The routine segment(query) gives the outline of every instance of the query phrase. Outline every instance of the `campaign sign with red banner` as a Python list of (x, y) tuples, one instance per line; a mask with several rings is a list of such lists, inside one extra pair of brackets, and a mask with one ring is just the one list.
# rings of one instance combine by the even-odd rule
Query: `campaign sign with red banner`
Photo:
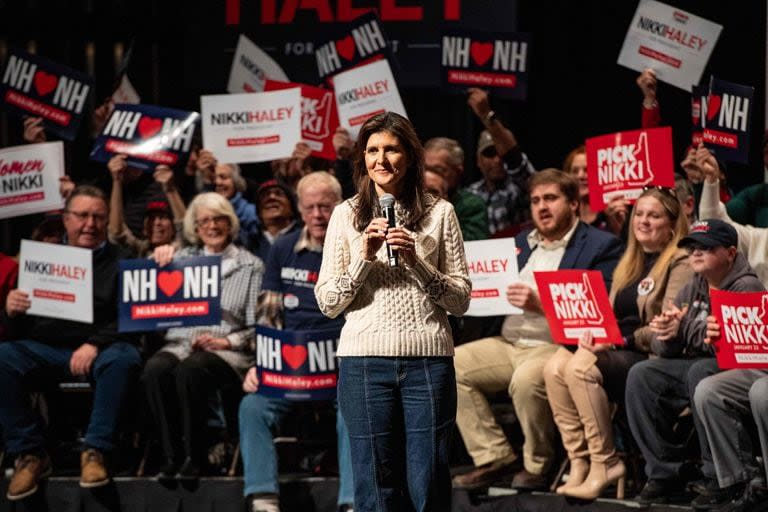
[(83, 116), (88, 97), (94, 85), (93, 78), (84, 73), (61, 65), (44, 58), (14, 48), (9, 54), (7, 63), (0, 82), (0, 100), (5, 109), (19, 115), (41, 117), (46, 130), (68, 140), (74, 140)]
[(441, 40), (442, 54), (442, 83), (444, 88), (464, 90), (469, 87), (479, 87), (491, 90), (494, 95), (518, 100), (525, 100), (527, 95), (530, 46), (530, 35), (526, 33), (491, 33), (453, 29), (443, 32)]
[(385, 34), (375, 13), (370, 12), (349, 23), (342, 32), (336, 33), (334, 37), (323, 39), (315, 43), (315, 56), (320, 80), (331, 83), (334, 75), (346, 70), (384, 58), (388, 59), (391, 63), (395, 62)]
[(336, 398), (336, 392), (338, 369), (336, 354), (340, 330), (286, 331), (256, 326), (256, 366), (259, 382), (258, 393), (270, 398), (294, 400), (331, 400)]
[(720, 160), (749, 164), (749, 133), (754, 93), (754, 88), (729, 82), (712, 77), (710, 83), (708, 99), (704, 122), (703, 139), (705, 146), (713, 151)]
[(555, 342), (561, 344), (570, 345), (577, 344), (582, 335), (587, 331), (591, 332), (595, 343), (623, 344), (623, 340), (613, 311), (601, 272), (593, 270), (559, 270), (557, 271), (538, 271), (534, 273), (542, 306)]
[(264, 85), (264, 91), (288, 89), (297, 87), (301, 88), (301, 133), (302, 141), (309, 145), (312, 150), (312, 155), (331, 160), (336, 160), (336, 154), (332, 141), (335, 132), (339, 125), (339, 121), (333, 91), (326, 89), (303, 84), (276, 81), (267, 79)]
[(59, 178), (65, 174), (64, 149), (63, 141), (55, 141), (0, 149), (0, 219), (63, 208), (63, 201), (59, 191)]
[(594, 137), (586, 140), (586, 146), (590, 207), (595, 211), (602, 211), (610, 200), (617, 195), (634, 202), (641, 193), (644, 187), (651, 186), (674, 187), (674, 167), (672, 149), (672, 132), (670, 126), (652, 129), (628, 131)]
[(157, 165), (173, 166), (189, 154), (195, 130), (200, 117), (198, 113), (183, 111), (150, 105), (116, 104), (114, 110), (94, 144), (89, 157), (93, 160), (106, 163), (115, 154), (126, 154), (128, 165), (138, 168), (153, 171)]
[(119, 332), (152, 331), (184, 326), (217, 325), (221, 322), (220, 293), (221, 287), (221, 256), (205, 256), (188, 258), (160, 267), (153, 260), (143, 259), (119, 260), (119, 289), (118, 322)]
[(721, 337), (715, 343), (717, 363), (720, 369), (745, 368), (768, 368), (768, 292), (731, 292), (712, 289), (710, 293), (712, 312), (720, 326)]
[(692, 86), (691, 106), (692, 122), (692, 137), (691, 141), (693, 146), (696, 147), (702, 142), (703, 128), (704, 130), (707, 108), (707, 101), (709, 89), (708, 85)]

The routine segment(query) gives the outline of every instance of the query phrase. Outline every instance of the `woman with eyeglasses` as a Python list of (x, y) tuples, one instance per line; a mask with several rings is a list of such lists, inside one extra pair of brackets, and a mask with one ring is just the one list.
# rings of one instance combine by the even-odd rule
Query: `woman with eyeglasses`
[(165, 334), (166, 344), (147, 361), (143, 376), (149, 406), (158, 428), (166, 463), (157, 476), (162, 479), (174, 478), (193, 479), (200, 475), (208, 457), (205, 435), (209, 398), (220, 394), (227, 425), (236, 425), (242, 379), (252, 364), (251, 344), (253, 340), (257, 297), (260, 291), (264, 267), (260, 259), (233, 243), (239, 232), (239, 221), (229, 201), (218, 193), (204, 193), (195, 197), (189, 206), (184, 219), (184, 236), (192, 245), (177, 251), (170, 245), (158, 247), (153, 257), (161, 267), (175, 260), (199, 256), (221, 255), (221, 280), (220, 299), (222, 314), (221, 322), (217, 325), (171, 328)]
[(624, 464), (617, 456), (613, 441), (610, 402), (622, 404), (627, 375), (632, 365), (648, 357), (652, 335), (649, 323), (692, 277), (685, 250), (677, 248), (677, 242), (688, 234), (688, 221), (673, 189), (653, 188), (644, 191), (637, 200), (631, 216), (627, 249), (614, 271), (610, 297), (623, 339), (607, 344), (595, 344), (590, 335), (583, 336), (575, 353), (561, 347), (545, 366), (544, 375), (548, 399), (570, 461), (570, 473), (567, 483), (557, 488), (557, 494), (589, 500), (597, 498), (606, 487), (623, 479), (625, 472)]

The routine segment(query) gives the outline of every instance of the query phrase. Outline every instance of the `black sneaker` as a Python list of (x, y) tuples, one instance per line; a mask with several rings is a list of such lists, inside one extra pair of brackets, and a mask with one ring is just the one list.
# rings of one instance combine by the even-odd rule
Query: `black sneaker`
[(663, 480), (649, 479), (639, 494), (635, 497), (635, 501), (642, 506), (647, 506), (653, 503), (668, 503), (676, 497), (679, 498), (684, 492), (684, 485), (686, 484), (678, 479), (665, 479)]
[(176, 461), (172, 460), (168, 460), (160, 469), (156, 476), (157, 479), (162, 481), (165, 480), (173, 480), (176, 476), (179, 469), (179, 465)]
[(724, 505), (727, 504), (743, 495), (747, 486), (743, 481), (724, 488), (719, 488), (707, 494), (700, 494), (691, 502), (691, 506), (696, 510), (715, 510)]
[(768, 492), (766, 489), (754, 487), (748, 485), (739, 497), (724, 505), (714, 510), (718, 512), (763, 512), (768, 511)]
[(689, 482), (686, 487), (687, 490), (697, 495), (710, 495), (720, 490), (720, 487), (716, 479), (704, 477), (703, 478)]
[(180, 480), (197, 480), (201, 475), (202, 471), (200, 466), (194, 461), (190, 457), (187, 457), (175, 477)]

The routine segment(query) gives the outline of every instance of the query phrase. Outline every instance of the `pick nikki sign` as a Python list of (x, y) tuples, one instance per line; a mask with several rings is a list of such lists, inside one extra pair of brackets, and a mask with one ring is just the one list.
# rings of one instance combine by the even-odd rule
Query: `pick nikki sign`
[(331, 400), (336, 398), (336, 391), (338, 371), (335, 354), (341, 330), (285, 331), (256, 326), (256, 366), (259, 383), (258, 393), (270, 398), (294, 400)]
[(134, 167), (152, 171), (158, 165), (173, 166), (189, 154), (195, 130), (200, 118), (199, 113), (183, 111), (150, 105), (116, 104), (114, 110), (94, 144), (89, 157), (93, 160), (106, 163), (115, 154), (126, 154), (128, 164)]
[(75, 140), (82, 119), (89, 95), (94, 85), (93, 78), (84, 73), (61, 65), (44, 58), (14, 48), (9, 54), (7, 64), (1, 76), (0, 85), (0, 100), (5, 109), (20, 116), (42, 117), (45, 129), (67, 140)]
[(339, 120), (333, 90), (302, 84), (287, 82), (281, 82), (267, 79), (264, 85), (264, 91), (270, 91), (294, 88), (298, 87), (301, 91), (301, 133), (302, 141), (309, 145), (314, 156), (331, 160), (336, 160), (336, 154), (332, 141), (335, 132), (339, 125)]
[(335, 37), (318, 41), (314, 44), (318, 72), (320, 80), (331, 82), (334, 74), (377, 60), (386, 59), (394, 63), (394, 58), (381, 25), (375, 14), (371, 12), (356, 19), (347, 25), (342, 33), (337, 33)]
[(620, 345), (624, 343), (610, 303), (602, 275), (599, 271), (589, 270), (560, 270), (556, 271), (534, 272), (540, 298), (555, 343), (570, 345), (578, 344), (580, 338), (586, 332), (591, 332), (595, 343), (608, 343)]
[(206, 256), (187, 258), (170, 264), (161, 268), (152, 260), (143, 259), (121, 260), (119, 264), (119, 291), (118, 320), (119, 332), (152, 331), (185, 326), (216, 325), (221, 322), (220, 294), (221, 286), (221, 256)]
[(674, 168), (672, 150), (672, 132), (670, 127), (620, 132), (586, 139), (587, 169), (591, 208), (595, 211), (602, 211), (613, 197), (620, 196), (633, 202), (642, 192), (644, 187), (651, 186), (674, 187)]
[(441, 39), (442, 56), (441, 71), (443, 88), (464, 90), (469, 87), (478, 87), (491, 89), (494, 95), (519, 100), (525, 100), (527, 95), (530, 41), (530, 35), (526, 33), (489, 33), (453, 29), (443, 32)]
[(721, 337), (715, 341), (716, 358), (720, 369), (744, 368), (768, 368), (768, 292), (753, 292), (745, 293), (711, 290), (710, 295), (712, 312), (720, 326)]
[(749, 163), (749, 133), (754, 95), (754, 88), (729, 82), (712, 77), (710, 83), (706, 107), (701, 118), (703, 126), (702, 139), (706, 147), (714, 151), (719, 158), (726, 161)]

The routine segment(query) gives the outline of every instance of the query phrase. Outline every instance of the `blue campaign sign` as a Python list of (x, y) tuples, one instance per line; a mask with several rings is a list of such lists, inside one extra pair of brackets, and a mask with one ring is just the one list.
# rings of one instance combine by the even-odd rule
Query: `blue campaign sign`
[(221, 256), (206, 256), (188, 258), (174, 262), (161, 268), (153, 260), (143, 259), (120, 260), (119, 265), (119, 289), (118, 322), (119, 332), (149, 331), (162, 330), (174, 327), (206, 325), (218, 325), (221, 321), (220, 293), (221, 289)]
[(8, 57), (8, 61), (0, 79), (0, 101), (5, 109), (17, 115), (38, 117), (42, 118), (45, 129), (67, 140), (74, 140), (83, 117), (88, 98), (94, 86), (94, 80), (89, 75), (19, 49), (12, 49)]
[(333, 400), (336, 396), (336, 391), (338, 368), (335, 354), (341, 330), (286, 331), (256, 326), (256, 365), (259, 382), (258, 393), (270, 398), (304, 401), (309, 400)]
[(150, 105), (116, 104), (114, 110), (94, 144), (90, 156), (92, 160), (106, 163), (115, 154), (126, 154), (128, 165), (153, 172), (157, 165), (173, 166), (189, 154), (195, 130), (200, 118), (199, 113), (178, 110)]
[(749, 134), (751, 123), (752, 108), (754, 97), (754, 88), (733, 83), (712, 77), (710, 83), (706, 112), (703, 108), (701, 119), (704, 126), (702, 137), (705, 146), (712, 150), (719, 160), (749, 164)]
[(441, 75), (443, 87), (450, 90), (465, 90), (470, 87), (478, 87), (490, 90), (493, 95), (517, 100), (525, 100), (527, 96), (530, 55), (530, 35), (526, 33), (493, 33), (467, 30), (452, 29), (443, 31), (441, 39)]

